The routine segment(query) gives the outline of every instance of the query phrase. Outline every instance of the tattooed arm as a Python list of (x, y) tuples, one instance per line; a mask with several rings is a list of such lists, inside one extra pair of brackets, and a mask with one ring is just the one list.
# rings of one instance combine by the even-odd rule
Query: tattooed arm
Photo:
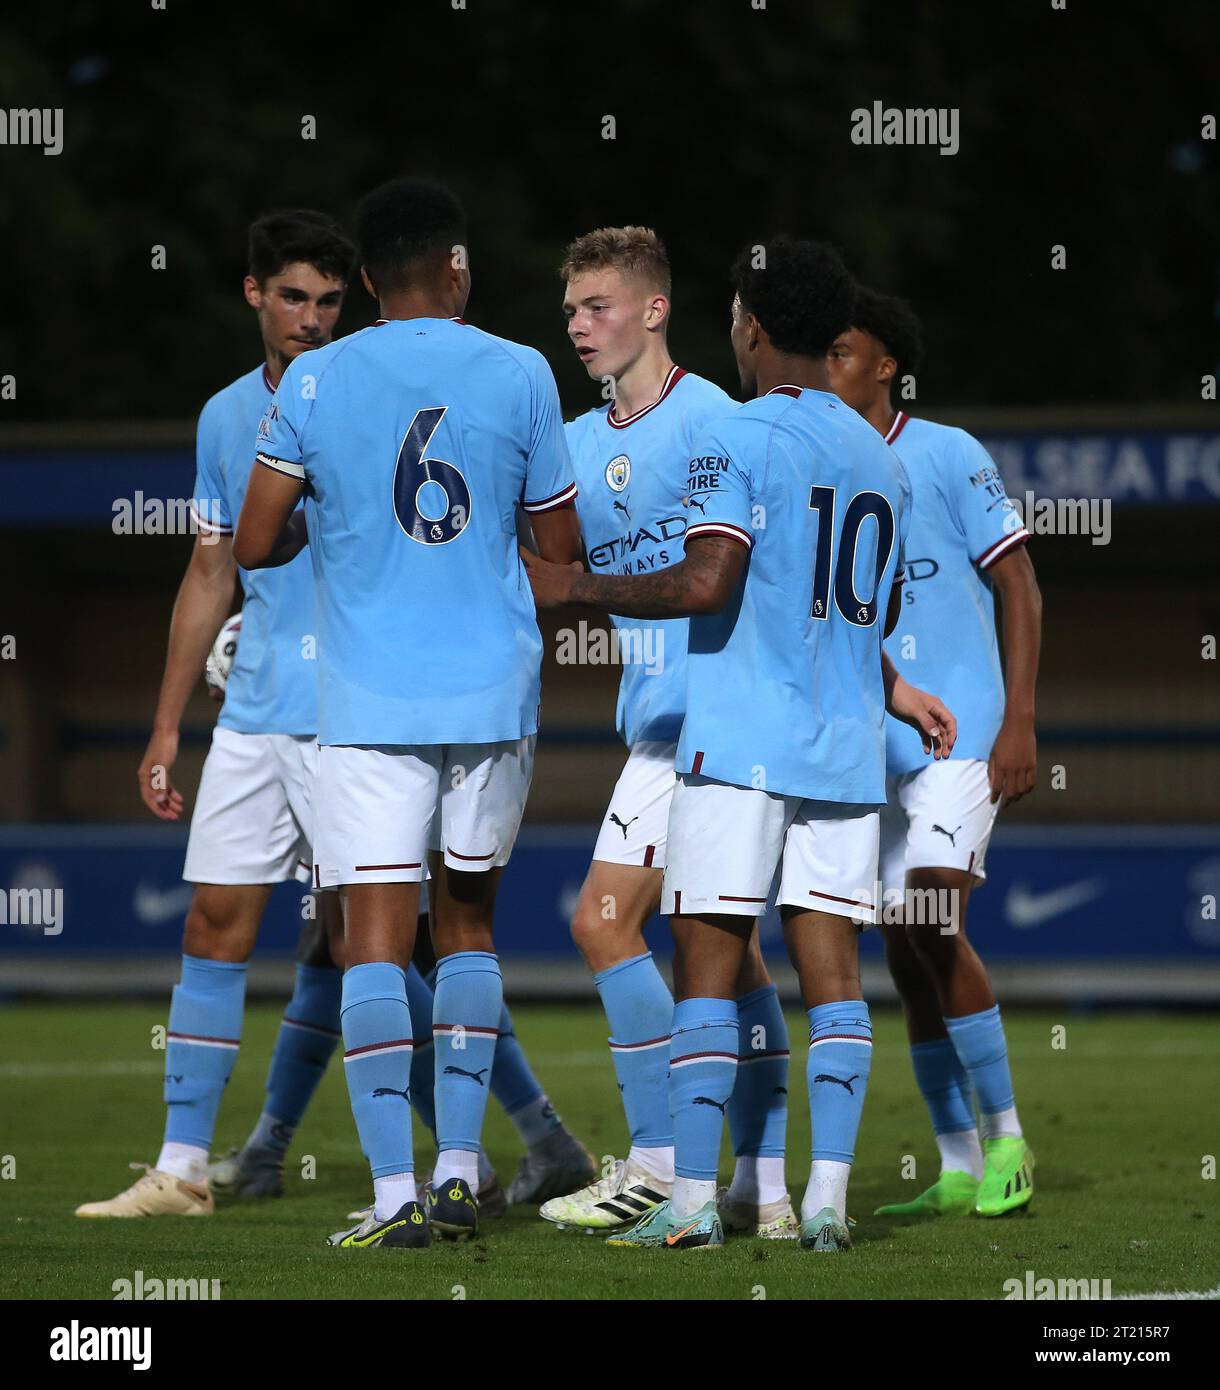
[(690, 539), (684, 559), (676, 565), (642, 576), (590, 575), (579, 566), (552, 565), (527, 552), (521, 552), (539, 609), (570, 603), (582, 604), (621, 616), (660, 619), (714, 613), (724, 608), (742, 576), (748, 553), (742, 543), (722, 536), (706, 535)]

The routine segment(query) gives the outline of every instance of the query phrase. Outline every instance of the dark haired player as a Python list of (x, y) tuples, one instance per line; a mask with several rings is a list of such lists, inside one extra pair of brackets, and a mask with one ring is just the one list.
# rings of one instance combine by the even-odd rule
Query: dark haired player
[(845, 1193), (870, 1066), (871, 1028), (859, 985), (857, 923), (872, 920), (880, 805), (884, 799), (884, 709), (888, 707), (915, 724), (928, 750), (952, 746), (953, 718), (939, 701), (907, 686), (883, 660), (881, 629), (897, 576), (907, 504), (902, 467), (858, 418), (826, 391), (825, 352), (850, 317), (856, 287), (835, 251), (820, 243), (776, 239), (743, 252), (736, 263), (731, 340), (743, 389), (756, 399), (706, 428), (689, 464), (688, 492), (705, 500), (701, 516), (686, 529), (684, 560), (651, 576), (598, 577), (527, 560), (539, 601), (587, 603), (621, 615), (647, 617), (690, 615), (687, 698), (670, 819), (662, 910), (670, 914), (676, 949), (670, 1083), (677, 1174), (671, 1197), (611, 1244), (692, 1248), (720, 1245), (725, 1237), (713, 1198), (723, 1122), (738, 1066), (739, 1030), (734, 984), (777, 868), (781, 871), (778, 901), (810, 1022), (808, 1081), (814, 1142), (812, 1170), (802, 1206), (801, 1245), (822, 1252), (849, 1248)]
[[(239, 572), (244, 594), (242, 634), (192, 816), (183, 878), (195, 885), (184, 936), (181, 978), (173, 993), (166, 1050), (166, 1128), (158, 1160), (137, 1182), (114, 1198), (78, 1207), (79, 1217), (206, 1215), (214, 1211), (207, 1167), (218, 1107), (238, 1051), (243, 1013), (246, 967), (273, 884), (309, 873), (316, 721), (313, 587), (306, 559), (273, 573)], [(250, 226), (245, 298), (257, 315), (265, 360), (206, 402), (198, 424), (194, 514), (198, 535), (175, 603), (154, 727), (138, 775), (142, 800), (157, 818), (174, 822), (182, 816), (183, 798), (170, 781), (184, 708), (233, 601), (237, 568), (232, 535), (250, 471), (250, 437), (290, 362), (330, 342), (352, 265), (353, 247), (333, 221), (317, 211), (296, 210), (271, 213)], [(317, 921), (302, 934), (301, 961), (269, 1075), (267, 1105), (234, 1173), (232, 1185), (261, 1195), (280, 1191), (285, 1150), (336, 1043), (340, 973), (332, 966), (327, 937), (342, 932), (336, 906), (321, 902)]]
[[(910, 416), (892, 403), (893, 387), (916, 371), (921, 343), (920, 323), (906, 302), (865, 289), (858, 297), (850, 329), (837, 337), (826, 359), (831, 385), (841, 398), (860, 412), (903, 460), (914, 492), (904, 600), (886, 651), (912, 681), (932, 684), (949, 701), (960, 722), (952, 760), (926, 764), (910, 731), (892, 719), (886, 723), (888, 804), (882, 818), (881, 879), (887, 898), (903, 893), (905, 903), (955, 904), (951, 920), (917, 921), (909, 905), (902, 920), (884, 925), (888, 963), (905, 1010), (915, 1076), (929, 1109), (940, 1152), (939, 1180), (914, 1200), (879, 1208), (883, 1215), (1001, 1215), (1030, 1202), (1035, 1161), (1018, 1122), (1002, 1020), (986, 971), (965, 933), (966, 908), (973, 888), (985, 879), (985, 854), (998, 810), (1033, 789), (1036, 772), (1034, 704), (1042, 602), (1026, 546), (1029, 537), (987, 452), (969, 433)], [(1005, 665), (1002, 676), (996, 633), (994, 593), (1002, 604)]]
[[(296, 509), (305, 494), (318, 605), (319, 743), (315, 883), (341, 890), (346, 930), (342, 1015), (346, 1074), (356, 1123), (374, 1180), (374, 1213), (331, 1243), (362, 1247), (425, 1247), (432, 1231), (461, 1239), (477, 1229), (476, 1178), (482, 1125), (502, 1008), (500, 968), (491, 937), (495, 891), (519, 828), (532, 768), (542, 642), (516, 547), (516, 508), (527, 511), (543, 556), (568, 563), (580, 553), (572, 477), (553, 376), (540, 354), (462, 323), (469, 288), (465, 213), (448, 189), (402, 178), (373, 191), (360, 205), (358, 235), (362, 281), (380, 303), (380, 320), (288, 370), (259, 427), (256, 460), (234, 543), (238, 559), (253, 568), (287, 563), (306, 542)], [(414, 1186), (409, 1093), (413, 1029), (403, 975), (415, 936), (421, 881), (431, 856), (437, 968), (433, 1025), (438, 1156), (424, 1212)]]
[[(624, 659), (616, 723), (630, 753), (610, 799), (572, 922), (573, 937), (589, 965), (611, 1028), (610, 1047), (630, 1133), (630, 1151), (599, 1181), (543, 1204), (541, 1216), (560, 1225), (607, 1231), (632, 1225), (670, 1194), (675, 1174), (667, 1071), (673, 999), (645, 944), (644, 928), (660, 904), (669, 808), (676, 780), (674, 761), (685, 707), (687, 619), (649, 624), (617, 621), (626, 652), (651, 651), (654, 664)], [(642, 574), (680, 561), (685, 525), (698, 517), (702, 498), (687, 496), (687, 458), (711, 421), (738, 408), (721, 389), (673, 364), (668, 348), (671, 278), (667, 253), (657, 234), (647, 227), (603, 227), (576, 239), (567, 249), (561, 269), (569, 339), (591, 376), (614, 385), (614, 399), (572, 421), (565, 429), (580, 491), (577, 508), (591, 568), (596, 573)], [(724, 1224), (769, 1238), (795, 1238), (798, 1228), (783, 1174), (789, 1054), (786, 1023), (754, 933), (738, 984), (743, 1055), (728, 1114), (736, 1157), (733, 1180), (720, 1202)]]

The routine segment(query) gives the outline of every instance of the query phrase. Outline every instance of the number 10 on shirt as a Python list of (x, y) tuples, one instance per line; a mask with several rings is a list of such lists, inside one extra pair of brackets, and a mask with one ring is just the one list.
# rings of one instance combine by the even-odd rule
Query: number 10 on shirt
[[(835, 492), (834, 487), (812, 486), (809, 507), (818, 512), (819, 522), (814, 568), (811, 617), (824, 620), (829, 617), (829, 601), (833, 568), (835, 606), (847, 621), (858, 626), (870, 626), (877, 618), (877, 588), (888, 561), (895, 534), (895, 518), (888, 498), (874, 491), (858, 492), (848, 505), (844, 518), (837, 563), (833, 563)], [(865, 602), (855, 592), (856, 555), (861, 527), (870, 515), (876, 519), (878, 528), (876, 562), (872, 596)]]

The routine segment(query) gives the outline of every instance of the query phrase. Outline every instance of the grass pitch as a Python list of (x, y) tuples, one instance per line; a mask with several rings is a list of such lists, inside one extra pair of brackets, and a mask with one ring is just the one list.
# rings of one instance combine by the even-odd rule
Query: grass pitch
[[(109, 1197), (134, 1179), (127, 1162), (155, 1160), (161, 1132), (161, 1054), (150, 1045), (164, 1005), (27, 1005), (0, 1008), (0, 1297), (110, 1299), (117, 1279), (218, 1279), (223, 1299), (414, 1298), (523, 1299), (1002, 1298), (1007, 1278), (1110, 1279), (1113, 1295), (1220, 1287), (1220, 1180), (1208, 1176), (1220, 1151), (1220, 1026), (1204, 1016), (1010, 1012), (1006, 1019), (1020, 1114), (1039, 1160), (1035, 1200), (1025, 1214), (902, 1226), (871, 1217), (880, 1202), (907, 1199), (935, 1179), (935, 1146), (913, 1082), (899, 1015), (876, 1011), (876, 1051), (851, 1190), (855, 1250), (833, 1258), (802, 1253), (794, 1243), (735, 1238), (722, 1251), (685, 1253), (611, 1250), (598, 1238), (554, 1230), (525, 1207), (487, 1225), (476, 1244), (435, 1246), (428, 1252), (337, 1251), (322, 1243), (370, 1193), (338, 1062), (331, 1065), (291, 1151), (284, 1199), (226, 1204), (214, 1218), (84, 1222), (71, 1215), (78, 1202)], [(600, 1009), (522, 1006), (514, 1010), (518, 1035), (566, 1123), (599, 1155), (624, 1152), (624, 1130)], [(243, 1140), (257, 1114), (280, 1009), (256, 1004), (248, 1010), (243, 1047), (219, 1117), (217, 1151)], [(794, 1012), (788, 1179), (798, 1205), (810, 1152), (802, 1016)], [(492, 1101), (484, 1139), (504, 1181), (512, 1176), (520, 1150), (512, 1127)], [(316, 1176), (301, 1176), (311, 1155)]]

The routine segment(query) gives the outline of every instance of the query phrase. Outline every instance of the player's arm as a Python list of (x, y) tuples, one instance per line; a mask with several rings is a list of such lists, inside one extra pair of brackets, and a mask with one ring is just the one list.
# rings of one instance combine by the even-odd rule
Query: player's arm
[(899, 673), (887, 653), (882, 649), (881, 662), (886, 709), (892, 716), (913, 728), (920, 736), (924, 753), (932, 753), (935, 759), (948, 759), (956, 741), (957, 723), (955, 716), (938, 697), (908, 683)]
[(715, 613), (724, 608), (740, 581), (748, 553), (746, 545), (725, 536), (708, 534), (687, 538), (685, 558), (677, 564), (648, 575), (636, 576), (593, 575), (571, 566), (551, 564), (524, 551), (523, 556), (538, 608), (553, 607), (568, 603), (583, 604), (620, 616), (660, 619)]
[(543, 560), (559, 565), (581, 565), (582, 550), (579, 524), (575, 504), (569, 503), (551, 510), (534, 514), (529, 517), (538, 554)]
[(1035, 691), (1040, 652), (1042, 601), (1036, 575), (1025, 545), (1016, 545), (985, 571), (1000, 597), (1006, 692), (1004, 717), (989, 758), (988, 767), (992, 801), (1016, 801), (1033, 789), (1036, 779)]
[(234, 554), (238, 564), (247, 569), (278, 567), (292, 560), (307, 543), (304, 513), (297, 510), (304, 491), (304, 477), (264, 463), (255, 461), (243, 503), (233, 544)]
[(198, 534), (178, 592), (171, 617), (166, 659), (151, 736), (137, 774), (142, 801), (160, 819), (175, 820), (180, 817), (184, 801), (168, 777), (178, 751), (180, 723), (189, 697), (204, 667), (208, 653), (229, 613), (234, 599), (236, 572), (232, 538), (221, 533)]

